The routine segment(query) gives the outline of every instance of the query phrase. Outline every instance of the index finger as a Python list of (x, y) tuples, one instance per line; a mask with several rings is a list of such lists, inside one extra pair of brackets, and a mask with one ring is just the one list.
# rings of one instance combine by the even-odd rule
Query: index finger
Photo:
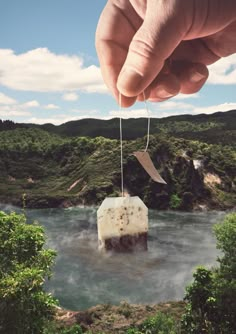
[[(100, 17), (97, 28), (96, 35), (96, 48), (101, 68), (102, 75), (105, 83), (113, 94), (117, 101), (119, 101), (119, 92), (117, 88), (117, 80), (128, 53), (129, 45), (136, 31), (142, 23), (141, 18), (136, 13), (133, 8), (127, 0), (119, 1), (119, 7), (113, 2), (109, 1), (105, 7)], [(122, 106), (127, 107), (135, 103), (136, 97), (128, 97), (122, 96)]]

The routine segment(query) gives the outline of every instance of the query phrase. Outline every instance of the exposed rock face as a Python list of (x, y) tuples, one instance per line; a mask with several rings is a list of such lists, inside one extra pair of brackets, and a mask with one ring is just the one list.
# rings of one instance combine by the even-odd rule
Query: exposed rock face
[(164, 165), (161, 174), (168, 184), (164, 185), (160, 184), (151, 181), (147, 182), (147, 186), (144, 190), (144, 201), (149, 208), (165, 210), (166, 209), (171, 208), (171, 198), (173, 194), (178, 196), (181, 201), (181, 203), (178, 209), (185, 210), (193, 210), (193, 209), (197, 203), (204, 203), (211, 200), (211, 194), (204, 182), (203, 168), (198, 166), (198, 168), (195, 167), (193, 160), (179, 155), (174, 161), (170, 161), (169, 164)]
[(182, 199), (182, 203), (181, 207), (186, 210), (191, 211), (193, 209), (194, 195), (190, 192), (184, 192), (183, 195)]
[(210, 174), (209, 172), (205, 174), (204, 178), (204, 182), (210, 186), (210, 187), (215, 185), (216, 184), (221, 184), (222, 182), (219, 176), (215, 174), (211, 173)]
[(197, 201), (200, 199), (204, 199), (210, 196), (210, 192), (205, 187), (203, 174), (200, 168), (195, 168), (193, 160), (188, 160), (183, 157), (178, 157), (174, 165), (173, 172), (173, 177), (178, 180), (178, 185), (180, 196), (181, 194), (182, 202), (181, 209), (192, 210), (195, 201)]
[(196, 196), (200, 195), (204, 190), (204, 186), (203, 175), (202, 177), (201, 172), (199, 169), (195, 169), (194, 165), (193, 160), (189, 160), (189, 162), (186, 158), (182, 157), (178, 157), (174, 166), (173, 172), (173, 176), (179, 179), (179, 181), (182, 187), (182, 191), (185, 192), (190, 192), (194, 194)]

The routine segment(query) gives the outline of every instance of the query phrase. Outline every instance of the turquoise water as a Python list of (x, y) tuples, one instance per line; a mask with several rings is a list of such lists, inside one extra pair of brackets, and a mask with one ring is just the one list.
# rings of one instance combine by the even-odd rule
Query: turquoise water
[[(199, 264), (210, 266), (215, 264), (218, 253), (215, 238), (212, 232), (212, 227), (214, 223), (222, 221), (225, 213), (219, 212), (188, 213), (184, 212), (161, 212), (149, 211), (149, 218), (148, 252), (129, 254), (101, 254), (97, 250), (96, 208), (82, 208), (59, 209), (27, 210), (27, 216), (29, 221), (37, 220), (45, 227), (47, 236), (47, 246), (54, 249), (58, 252), (56, 263), (53, 269), (54, 274), (52, 279), (46, 283), (46, 289), (53, 293), (63, 307), (74, 310), (85, 309), (96, 304), (107, 303), (117, 304), (121, 301), (126, 301), (132, 303), (154, 303), (171, 300), (178, 300), (183, 298), (185, 285), (191, 282), (193, 269)], [(10, 206), (0, 205), (0, 209), (7, 211), (15, 209)]]

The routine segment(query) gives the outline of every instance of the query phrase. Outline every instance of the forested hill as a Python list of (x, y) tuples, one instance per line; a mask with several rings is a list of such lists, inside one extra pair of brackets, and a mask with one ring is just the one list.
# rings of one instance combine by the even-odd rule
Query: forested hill
[[(227, 112), (219, 112), (209, 115), (205, 114), (193, 115), (186, 115), (172, 116), (164, 118), (155, 118), (151, 119), (150, 134), (166, 133), (176, 137), (202, 141), (215, 144), (218, 143), (225, 145), (231, 145), (236, 142), (236, 110), (232, 110)], [(76, 121), (72, 121), (56, 126), (52, 124), (46, 124), (42, 125), (18, 123), (16, 124), (10, 121), (2, 122), (0, 119), (0, 131), (5, 130), (10, 130), (18, 128), (29, 128), (36, 127), (65, 137), (86, 136), (93, 138), (100, 136), (111, 139), (119, 139), (119, 118), (114, 118), (109, 120), (89, 119), (84, 119)], [(147, 118), (140, 118), (136, 119), (127, 119), (123, 120), (123, 135), (124, 139), (134, 139), (142, 137), (146, 134), (147, 122)]]
[[(94, 204), (99, 205), (106, 196), (120, 196), (120, 145), (119, 140), (111, 138), (119, 138), (119, 119), (114, 119), (107, 121), (85, 119), (56, 126), (48, 124), (40, 126), (25, 124), (16, 124), (10, 121), (0, 122), (0, 202), (11, 203), (22, 206), (25, 201), (27, 207), (53, 207), (83, 204)], [(211, 115), (183, 116), (170, 117), (163, 119), (152, 119), (149, 153), (156, 167), (166, 181), (167, 186), (153, 182), (131, 153), (137, 150), (143, 150), (146, 142), (145, 134), (147, 126), (147, 119), (131, 119), (123, 121), (124, 127), (124, 177), (125, 189), (131, 195), (136, 195), (143, 199), (149, 208), (160, 209), (177, 209), (190, 210), (198, 208), (221, 209), (233, 208), (236, 202), (236, 111), (231, 111), (224, 113), (218, 113)]]

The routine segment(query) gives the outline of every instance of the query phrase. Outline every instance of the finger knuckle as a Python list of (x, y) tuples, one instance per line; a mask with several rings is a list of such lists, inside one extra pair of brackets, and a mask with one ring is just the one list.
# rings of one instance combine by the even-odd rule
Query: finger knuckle
[(140, 38), (135, 38), (130, 45), (129, 51), (136, 54), (136, 55), (149, 59), (156, 57), (156, 53), (153, 43), (146, 41)]

